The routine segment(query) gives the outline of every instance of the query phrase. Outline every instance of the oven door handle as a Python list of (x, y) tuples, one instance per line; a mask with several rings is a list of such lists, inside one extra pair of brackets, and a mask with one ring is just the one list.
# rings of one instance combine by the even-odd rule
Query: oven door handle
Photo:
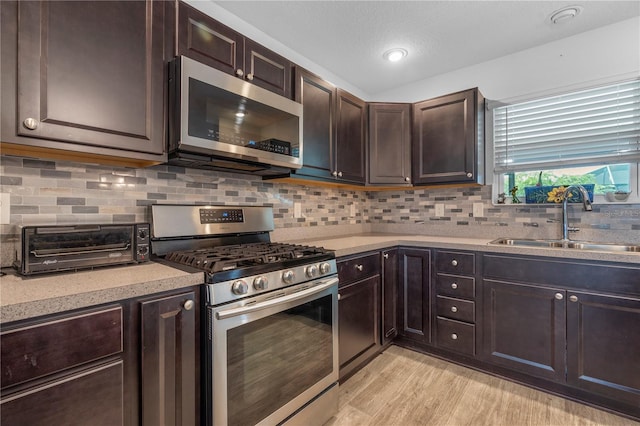
[(216, 313), (216, 319), (221, 320), (242, 315), (286, 303), (298, 300), (323, 291), (335, 285), (339, 282), (338, 278), (332, 278), (324, 283), (301, 291), (284, 296), (246, 306), (220, 311)]

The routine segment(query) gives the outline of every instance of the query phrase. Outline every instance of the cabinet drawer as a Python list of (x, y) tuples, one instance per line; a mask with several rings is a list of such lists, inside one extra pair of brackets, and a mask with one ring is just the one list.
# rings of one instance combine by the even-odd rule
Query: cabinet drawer
[(454, 319), (471, 323), (475, 323), (475, 302), (441, 296), (437, 296), (436, 304), (437, 316)]
[(34, 324), (3, 332), (0, 336), (2, 343), (0, 360), (2, 367), (1, 384), (3, 388), (108, 356), (122, 352), (123, 348), (123, 335), (122, 308), (118, 307), (52, 320), (44, 323)]
[(446, 251), (438, 251), (436, 254), (436, 271), (461, 275), (475, 275), (475, 255), (472, 253), (450, 252)]
[(471, 355), (475, 355), (475, 325), (464, 323), (439, 317), (437, 319), (437, 345), (442, 348), (450, 349), (459, 352)]
[(474, 278), (443, 274), (437, 274), (436, 283), (436, 291), (438, 295), (441, 295), (467, 299), (475, 299), (475, 280)]
[(341, 287), (350, 283), (364, 279), (375, 275), (380, 274), (380, 269), (381, 261), (378, 253), (368, 255), (349, 259), (343, 261), (339, 261), (337, 265), (339, 278)]

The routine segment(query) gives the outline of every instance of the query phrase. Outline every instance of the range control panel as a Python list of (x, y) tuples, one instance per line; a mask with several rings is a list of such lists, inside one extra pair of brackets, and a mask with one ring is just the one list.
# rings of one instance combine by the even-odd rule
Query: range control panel
[(215, 208), (211, 209), (200, 209), (200, 224), (223, 223), (243, 223), (244, 221), (243, 209), (220, 209)]

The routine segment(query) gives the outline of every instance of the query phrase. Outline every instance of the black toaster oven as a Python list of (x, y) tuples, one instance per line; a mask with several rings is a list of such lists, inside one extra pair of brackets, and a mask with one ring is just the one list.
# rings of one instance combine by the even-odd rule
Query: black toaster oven
[(134, 224), (97, 224), (42, 226), (24, 226), (21, 230), (21, 245), (14, 265), (21, 275), (29, 275), (52, 272), (76, 270), (105, 266), (144, 262), (149, 260), (149, 233), (150, 229), (148, 223), (136, 223)]

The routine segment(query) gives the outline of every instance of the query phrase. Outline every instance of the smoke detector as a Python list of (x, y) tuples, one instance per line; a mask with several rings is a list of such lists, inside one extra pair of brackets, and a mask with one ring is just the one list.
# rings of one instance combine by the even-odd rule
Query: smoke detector
[(571, 20), (577, 16), (582, 12), (583, 8), (580, 6), (567, 6), (552, 13), (549, 18), (550, 24), (562, 24), (567, 22)]

